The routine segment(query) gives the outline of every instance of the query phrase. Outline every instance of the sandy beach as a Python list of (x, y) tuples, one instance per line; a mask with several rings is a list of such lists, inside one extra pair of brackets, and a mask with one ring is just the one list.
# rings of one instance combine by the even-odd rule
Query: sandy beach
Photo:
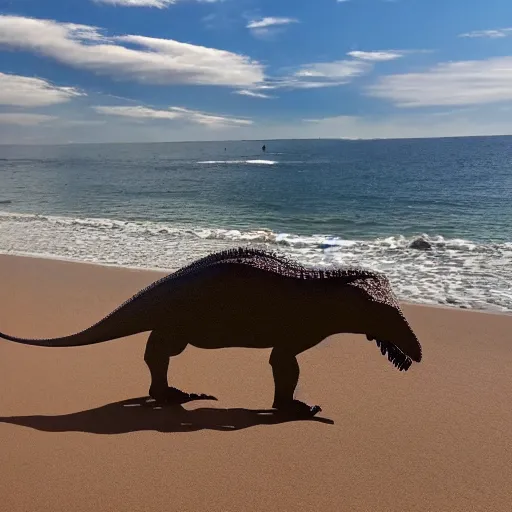
[[(404, 304), (404, 312), (423, 346), (424, 360), (405, 373), (398, 372), (363, 336), (335, 335), (299, 357), (301, 372), (297, 397), (323, 407), (315, 420), (274, 423), (272, 415), (256, 413), (271, 407), (273, 386), (267, 351), (240, 349), (205, 351), (189, 348), (171, 363), (170, 382), (186, 391), (214, 394), (219, 402), (192, 402), (180, 414), (146, 405), (149, 376), (143, 357), (147, 334), (89, 347), (53, 349), (23, 346), (0, 340), (0, 510), (13, 512), (104, 511), (305, 511), (510, 512), (512, 505), (512, 316)], [(32, 337), (60, 336), (81, 330), (102, 317), (141, 288), (161, 277), (159, 273), (22, 257), (0, 256), (0, 330), (13, 335)]]

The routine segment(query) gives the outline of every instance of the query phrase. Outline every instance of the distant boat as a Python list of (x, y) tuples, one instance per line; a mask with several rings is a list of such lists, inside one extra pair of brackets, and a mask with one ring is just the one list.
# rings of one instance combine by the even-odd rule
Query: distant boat
[(262, 147), (262, 151), (265, 152), (266, 150), (266, 145), (263, 145)]

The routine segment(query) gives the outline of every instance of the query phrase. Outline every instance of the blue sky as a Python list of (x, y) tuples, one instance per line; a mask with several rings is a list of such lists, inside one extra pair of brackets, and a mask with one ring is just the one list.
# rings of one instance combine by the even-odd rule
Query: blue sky
[(512, 2), (505, 0), (272, 0), (0, 0), (0, 143), (41, 143), (342, 137), (347, 138), (379, 138), (498, 134), (512, 134)]

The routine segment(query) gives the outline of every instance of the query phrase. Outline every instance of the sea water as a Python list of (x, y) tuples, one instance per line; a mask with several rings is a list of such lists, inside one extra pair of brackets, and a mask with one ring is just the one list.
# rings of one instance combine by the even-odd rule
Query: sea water
[(357, 141), (329, 140), (265, 141), (267, 152), (262, 152), (262, 141), (190, 143), (66, 145), (60, 146), (0, 146), (0, 253), (21, 254), (171, 271), (211, 252), (239, 246), (255, 247), (280, 252), (306, 265), (321, 267), (357, 266), (385, 272), (401, 300), (487, 310), (512, 311), (512, 136), (434, 139)]

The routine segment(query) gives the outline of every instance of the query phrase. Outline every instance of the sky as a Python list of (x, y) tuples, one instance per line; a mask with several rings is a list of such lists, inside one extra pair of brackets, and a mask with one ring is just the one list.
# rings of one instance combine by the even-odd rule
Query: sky
[(239, 0), (0, 0), (0, 144), (49, 144), (97, 142), (146, 142), (294, 138), (392, 138), (512, 134), (512, 4), (511, 0)]

